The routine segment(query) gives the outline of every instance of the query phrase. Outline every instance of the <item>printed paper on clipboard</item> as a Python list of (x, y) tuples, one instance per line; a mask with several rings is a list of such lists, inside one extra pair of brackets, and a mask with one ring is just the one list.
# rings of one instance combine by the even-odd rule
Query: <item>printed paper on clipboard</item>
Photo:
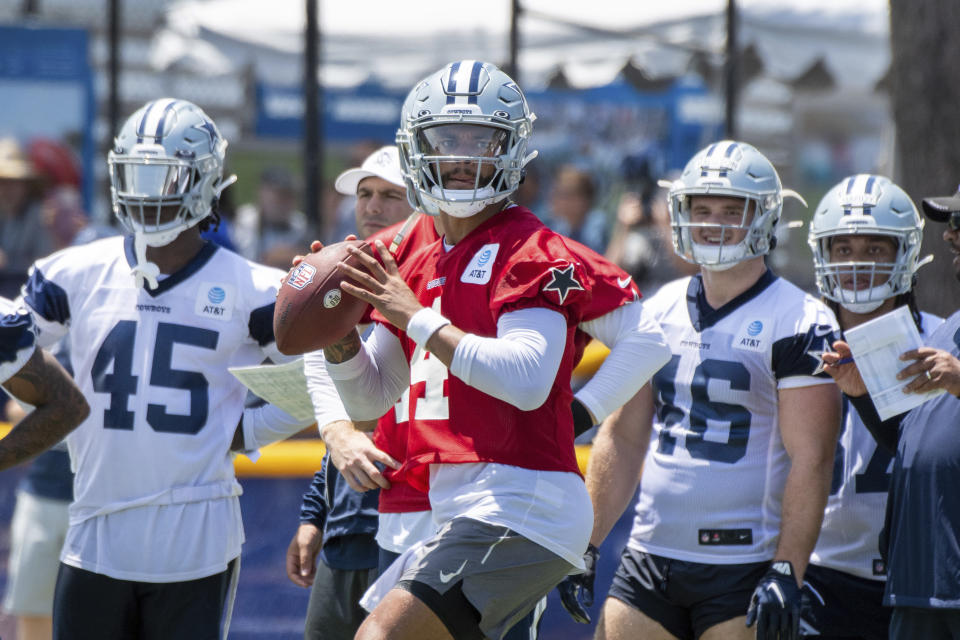
[(884, 420), (918, 406), (945, 391), (941, 389), (926, 393), (904, 393), (903, 388), (911, 380), (897, 380), (896, 374), (908, 366), (911, 362), (900, 360), (899, 356), (909, 350), (919, 348), (923, 343), (908, 307), (902, 305), (895, 310), (844, 332), (845, 341), (850, 345), (851, 352), (880, 417)]

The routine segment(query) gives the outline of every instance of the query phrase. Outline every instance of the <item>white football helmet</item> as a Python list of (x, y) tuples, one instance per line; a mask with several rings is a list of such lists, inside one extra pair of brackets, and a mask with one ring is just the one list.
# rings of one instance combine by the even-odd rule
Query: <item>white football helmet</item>
[(165, 98), (149, 102), (126, 120), (114, 142), (114, 148), (108, 155), (113, 210), (120, 223), (128, 232), (141, 236), (147, 246), (162, 246), (170, 243), (184, 230), (193, 226), (211, 214), (213, 205), (222, 191), (236, 180), (235, 175), (223, 180), (223, 165), (227, 142), (220, 134), (215, 124), (199, 107), (185, 100)]
[[(813, 253), (817, 286), (822, 296), (855, 313), (868, 313), (879, 307), (886, 299), (911, 291), (916, 270), (928, 261), (919, 259), (924, 221), (906, 192), (884, 176), (861, 174), (846, 178), (827, 192), (817, 207), (809, 228), (808, 242)], [(891, 262), (830, 262), (831, 240), (845, 235), (872, 235), (888, 237), (895, 241), (897, 248), (895, 260)], [(842, 282), (854, 282), (869, 279), (869, 286), (861, 288), (843, 288)]]
[[(802, 198), (793, 191), (783, 189), (777, 172), (768, 159), (751, 145), (736, 141), (724, 140), (710, 145), (693, 156), (677, 180), (663, 185), (669, 187), (668, 200), (674, 247), (677, 254), (686, 260), (712, 270), (725, 270), (742, 261), (767, 254), (775, 245), (774, 229), (781, 215), (783, 196), (793, 196), (803, 202)], [(733, 225), (691, 222), (690, 210), (691, 198), (698, 196), (722, 196), (743, 199), (743, 214), (739, 224)], [(719, 230), (722, 237), (731, 231), (747, 230), (745, 238), (735, 245), (729, 244), (710, 245), (694, 243), (692, 228), (714, 228)]]
[(537, 155), (526, 152), (535, 116), (530, 110), (522, 91), (512, 79), (491, 63), (463, 59), (448, 65), (419, 82), (408, 95), (402, 108), (401, 121), (396, 140), (400, 151), (400, 159), (411, 207), (435, 216), (441, 211), (456, 217), (468, 217), (509, 196), (519, 184), (524, 166)]

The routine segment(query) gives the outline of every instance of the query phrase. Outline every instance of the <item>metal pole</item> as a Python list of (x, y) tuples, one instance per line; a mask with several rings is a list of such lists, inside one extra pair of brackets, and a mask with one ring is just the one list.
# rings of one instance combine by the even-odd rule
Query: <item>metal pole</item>
[(119, 89), (121, 22), (122, 18), (121, 9), (121, 0), (108, 0), (108, 45), (109, 49), (108, 72), (108, 83), (107, 114), (109, 129), (106, 146), (111, 148), (113, 139), (117, 132), (120, 121)]
[(726, 138), (731, 139), (736, 138), (737, 132), (736, 112), (737, 106), (738, 82), (738, 64), (737, 31), (737, 13), (735, 0), (728, 0), (726, 14), (727, 31), (725, 69), (725, 124)]
[[(319, 31), (319, 0), (306, 0), (306, 26), (305, 37), (304, 79), (303, 88), (305, 101), (304, 124), (304, 212), (311, 223), (318, 228), (323, 227), (323, 214), (319, 188), (322, 177), (321, 161), (323, 144), (322, 133), (322, 90), (318, 80), (320, 36)], [(313, 238), (303, 239), (308, 242)]]
[(520, 0), (511, 0), (510, 24), (509, 47), (509, 57), (507, 73), (515, 82), (519, 83), (518, 73), (519, 69), (518, 64), (519, 42), (519, 17), (522, 11), (520, 4)]
[(21, 13), (23, 18), (39, 16), (40, 11), (39, 0), (23, 0)]

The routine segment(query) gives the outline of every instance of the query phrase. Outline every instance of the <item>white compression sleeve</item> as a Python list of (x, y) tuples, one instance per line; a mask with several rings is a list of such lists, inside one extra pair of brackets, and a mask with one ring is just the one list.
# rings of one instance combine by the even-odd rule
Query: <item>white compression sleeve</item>
[(344, 407), (333, 381), (327, 371), (325, 358), (322, 350), (310, 352), (303, 355), (307, 390), (310, 396), (318, 429), (322, 432), (323, 427), (331, 422), (343, 420), (350, 421), (349, 415)]
[(456, 347), (450, 371), (466, 383), (492, 396), (509, 403), (525, 411), (536, 409), (546, 401), (554, 382), (563, 356), (566, 339), (566, 319), (558, 312), (544, 308), (529, 308), (502, 314), (498, 320), (497, 338), (466, 334)]
[(611, 351), (597, 372), (574, 396), (590, 410), (598, 424), (629, 400), (670, 358), (671, 353), (659, 324), (645, 311), (641, 302), (637, 301), (622, 306), (594, 320), (581, 323), (580, 328), (593, 337), (610, 347)]
[(351, 419), (358, 421), (377, 419), (389, 410), (408, 386), (410, 381), (410, 369), (399, 339), (384, 326), (377, 324), (357, 355), (342, 363), (325, 362), (326, 369), (336, 388), (345, 408)]
[(243, 423), (244, 451), (249, 452), (260, 448), (271, 443), (285, 439), (299, 432), (312, 423), (312, 419), (304, 421), (298, 420), (283, 410), (271, 404), (266, 404), (258, 407), (245, 409), (243, 413)]

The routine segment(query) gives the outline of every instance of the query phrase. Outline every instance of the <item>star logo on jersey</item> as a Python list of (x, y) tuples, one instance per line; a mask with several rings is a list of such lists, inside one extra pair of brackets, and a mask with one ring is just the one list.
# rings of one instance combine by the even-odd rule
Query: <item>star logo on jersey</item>
[(829, 351), (822, 349), (818, 350), (808, 350), (806, 353), (817, 360), (817, 364), (816, 368), (809, 374), (815, 376), (824, 372), (825, 363), (823, 360), (823, 354)]
[(575, 276), (573, 263), (569, 263), (565, 268), (554, 267), (550, 269), (550, 273), (552, 280), (543, 287), (543, 291), (556, 291), (559, 298), (560, 305), (564, 303), (566, 298), (571, 290), (584, 290), (584, 288)]

